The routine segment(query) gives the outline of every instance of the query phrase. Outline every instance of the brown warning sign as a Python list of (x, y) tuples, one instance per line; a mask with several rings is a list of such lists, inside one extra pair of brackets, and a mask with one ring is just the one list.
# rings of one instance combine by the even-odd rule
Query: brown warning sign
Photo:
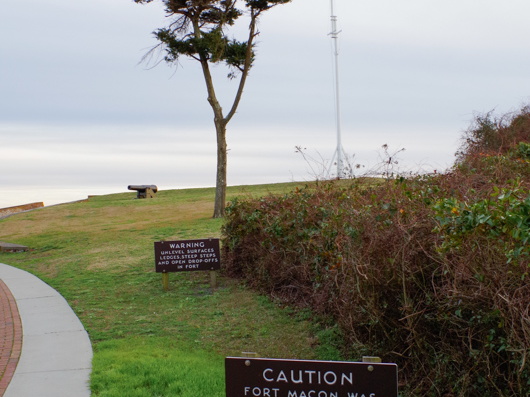
[(198, 240), (164, 241), (154, 243), (156, 272), (164, 273), (169, 272), (194, 271), (203, 271), (216, 270), (220, 269), (220, 256), (219, 239), (198, 239)]

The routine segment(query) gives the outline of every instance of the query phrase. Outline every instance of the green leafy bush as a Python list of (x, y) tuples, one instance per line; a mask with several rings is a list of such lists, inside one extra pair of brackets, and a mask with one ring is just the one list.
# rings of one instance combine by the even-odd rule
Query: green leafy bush
[(526, 142), (521, 142), (518, 144), (517, 151), (519, 156), (524, 160), (530, 160), (530, 144)]
[[(477, 239), (479, 235), (486, 239), (489, 246), (498, 245), (500, 250), (506, 255), (508, 264), (512, 261), (527, 262), (530, 258), (530, 197), (527, 190), (520, 188), (510, 189), (506, 188), (500, 189), (495, 186), (491, 198), (480, 200), (471, 204), (452, 198), (440, 200), (435, 206), (436, 216), (439, 226), (435, 229), (442, 234), (443, 241), (441, 248), (446, 251), (457, 249), (463, 249), (465, 240), (474, 235)], [(523, 273), (522, 278), (526, 277), (528, 273)]]

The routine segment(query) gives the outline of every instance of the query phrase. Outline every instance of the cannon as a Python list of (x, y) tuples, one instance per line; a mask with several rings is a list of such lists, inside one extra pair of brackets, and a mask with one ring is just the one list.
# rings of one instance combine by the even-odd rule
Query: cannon
[(133, 190), (137, 191), (137, 198), (154, 198), (156, 193), (158, 189), (156, 185), (129, 185), (127, 190)]

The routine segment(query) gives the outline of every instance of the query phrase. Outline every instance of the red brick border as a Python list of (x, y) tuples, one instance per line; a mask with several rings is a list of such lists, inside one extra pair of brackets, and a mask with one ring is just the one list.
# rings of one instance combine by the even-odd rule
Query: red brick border
[(0, 397), (3, 396), (14, 374), (20, 357), (22, 346), (22, 325), (16, 302), (7, 285), (0, 279)]

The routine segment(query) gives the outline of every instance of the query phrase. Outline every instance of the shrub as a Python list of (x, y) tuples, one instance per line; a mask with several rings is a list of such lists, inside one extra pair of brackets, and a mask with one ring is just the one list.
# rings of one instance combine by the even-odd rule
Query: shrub
[(234, 201), (228, 206), (223, 241), (227, 274), (245, 278), (249, 284), (285, 302), (310, 308), (316, 313), (333, 317), (343, 336), (345, 356), (378, 355), (399, 365), (401, 382), (407, 396), (521, 396), (530, 394), (530, 285), (528, 281), (530, 220), (529, 167), (527, 154), (530, 129), (530, 117), (526, 107), (520, 114), (494, 122), (491, 115), (478, 119), (474, 128), (469, 130), (454, 169), (446, 174), (393, 179), (377, 182), (357, 178), (348, 184), (335, 182), (317, 183), (281, 196), (270, 196), (255, 200)]

